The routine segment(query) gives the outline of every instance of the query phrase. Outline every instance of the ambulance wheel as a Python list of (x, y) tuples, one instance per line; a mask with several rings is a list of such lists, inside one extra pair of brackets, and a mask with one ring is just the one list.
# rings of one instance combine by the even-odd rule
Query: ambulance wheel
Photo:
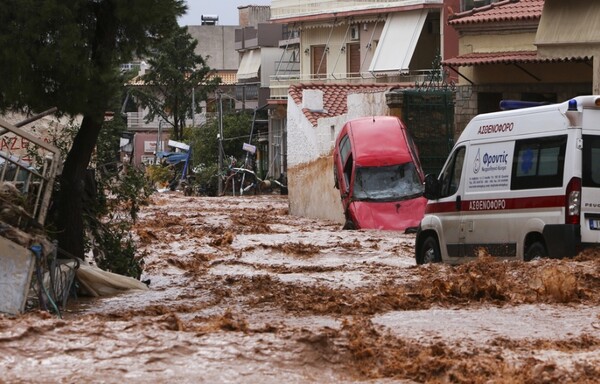
[(439, 245), (436, 236), (428, 236), (423, 242), (421, 247), (420, 252), (417, 258), (417, 264), (437, 263), (441, 262), (441, 255)]
[(525, 261), (529, 261), (540, 258), (547, 257), (547, 252), (545, 247), (543, 243), (539, 241), (535, 241), (528, 246), (525, 252), (524, 259)]

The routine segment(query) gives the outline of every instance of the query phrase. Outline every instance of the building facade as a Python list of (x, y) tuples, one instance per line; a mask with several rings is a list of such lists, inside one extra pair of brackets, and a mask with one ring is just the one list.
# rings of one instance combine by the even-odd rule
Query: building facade
[[(448, 22), (459, 34), (459, 55), (453, 58), (446, 58), (443, 63), (445, 67), (459, 75), (455, 104), (455, 127), (457, 136), (473, 116), (480, 113), (497, 111), (501, 100), (520, 100), (552, 103), (562, 101), (574, 96), (593, 93), (597, 60), (593, 57), (595, 50), (591, 48), (600, 36), (594, 27), (598, 25), (599, 5), (588, 1), (564, 2), (549, 0), (504, 0), (454, 14)], [(587, 17), (595, 20), (590, 22), (586, 21), (586, 15), (597, 15)], [(582, 44), (589, 41), (591, 45)], [(579, 33), (573, 32), (579, 28)]]

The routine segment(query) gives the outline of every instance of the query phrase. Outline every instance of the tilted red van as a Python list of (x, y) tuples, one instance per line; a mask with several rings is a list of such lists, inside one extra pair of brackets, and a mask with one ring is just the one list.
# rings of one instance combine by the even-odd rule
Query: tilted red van
[(405, 126), (399, 118), (391, 116), (374, 116), (350, 120), (343, 127), (336, 139), (334, 151), (334, 171), (335, 185), (340, 191), (346, 221), (344, 229), (376, 229), (409, 231), (416, 230), (423, 216), (427, 200), (423, 197), (424, 187), (424, 176), (418, 156), (418, 151)]

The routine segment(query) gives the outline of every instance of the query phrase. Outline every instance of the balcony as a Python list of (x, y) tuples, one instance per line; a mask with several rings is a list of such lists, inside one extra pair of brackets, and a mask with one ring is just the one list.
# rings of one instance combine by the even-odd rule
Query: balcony
[(316, 2), (308, 2), (304, 0), (273, 0), (271, 6), (271, 20), (283, 19), (291, 17), (295, 17), (322, 14), (335, 12), (356, 11), (374, 9), (379, 9), (426, 4), (435, 4), (439, 5), (443, 4), (443, 0), (399, 0), (395, 1), (383, 0), (359, 0), (349, 1), (323, 0)]
[(412, 84), (421, 83), (427, 80), (433, 70), (427, 69), (423, 70), (412, 71), (405, 73), (396, 72), (392, 73), (373, 73), (369, 72), (355, 73), (336, 73), (324, 75), (320, 74), (301, 75), (297, 74), (285, 75), (275, 75), (270, 77), (270, 99), (286, 99), (288, 95), (288, 89), (290, 85), (303, 83), (318, 82), (330, 84), (369, 84), (380, 83), (384, 85), (387, 83), (399, 83)]
[[(146, 113), (134, 112), (127, 112), (127, 129), (131, 131), (151, 131), (158, 130), (159, 124), (160, 119), (155, 119), (147, 123), (145, 120)], [(197, 113), (195, 116), (195, 122), (188, 118), (185, 122), (186, 126), (198, 125), (202, 125), (206, 120), (205, 113)], [(163, 130), (168, 129), (172, 126), (164, 123), (163, 122), (162, 127)]]
[(285, 48), (295, 46), (299, 47), (300, 43), (300, 31), (296, 29), (297, 30), (290, 29), (286, 23), (283, 27), (283, 35), (282, 40), (279, 41), (279, 48)]
[(270, 24), (262, 23), (258, 25), (258, 29), (253, 27), (248, 27), (237, 29), (235, 31), (235, 38), (234, 45), (235, 49), (239, 51), (241, 50), (252, 49), (260, 47), (276, 47), (279, 45), (279, 41), (283, 36), (281, 24)]

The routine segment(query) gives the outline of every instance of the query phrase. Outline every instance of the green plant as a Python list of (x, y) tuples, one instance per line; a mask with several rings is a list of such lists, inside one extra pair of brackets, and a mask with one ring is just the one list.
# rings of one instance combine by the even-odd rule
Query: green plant
[(137, 219), (137, 215), (141, 206), (147, 204), (152, 190), (143, 171), (132, 167), (128, 169), (120, 176), (119, 180), (105, 185), (106, 205), (98, 208), (102, 209), (104, 213), (99, 215), (99, 209), (92, 211), (84, 217), (84, 221), (86, 229), (86, 250), (92, 249), (95, 261), (100, 268), (116, 273), (136, 278), (140, 277), (143, 266), (143, 260), (135, 256), (135, 244), (130, 234), (131, 228)]
[(146, 174), (150, 182), (154, 185), (163, 185), (168, 183), (173, 177), (173, 170), (170, 168), (162, 164), (158, 164), (154, 165), (150, 165), (146, 167)]
[(136, 251), (134, 242), (130, 232), (130, 226), (123, 222), (115, 224), (107, 223), (98, 223), (95, 233), (96, 245), (95, 260), (99, 268), (119, 274), (139, 279), (143, 269), (143, 259), (137, 258), (135, 254)]
[(218, 169), (218, 164), (212, 164), (206, 167), (204, 164), (200, 164), (200, 165), (193, 169), (194, 172), (192, 185), (192, 189), (196, 190), (200, 194), (210, 196), (216, 196), (218, 192), (218, 184), (219, 180)]

